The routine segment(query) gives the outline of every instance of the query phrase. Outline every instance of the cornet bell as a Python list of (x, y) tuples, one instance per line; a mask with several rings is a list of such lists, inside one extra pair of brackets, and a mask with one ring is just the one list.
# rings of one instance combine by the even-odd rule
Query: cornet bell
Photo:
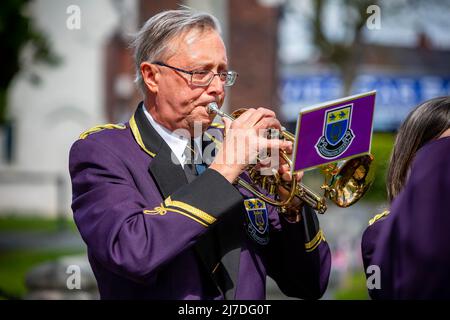
[(347, 207), (358, 201), (368, 190), (374, 181), (374, 167), (371, 165), (374, 159), (373, 155), (364, 155), (344, 161), (340, 164), (335, 164), (329, 165), (322, 169), (322, 170), (325, 175), (325, 183), (321, 188), (325, 190), (325, 196), (341, 207)]

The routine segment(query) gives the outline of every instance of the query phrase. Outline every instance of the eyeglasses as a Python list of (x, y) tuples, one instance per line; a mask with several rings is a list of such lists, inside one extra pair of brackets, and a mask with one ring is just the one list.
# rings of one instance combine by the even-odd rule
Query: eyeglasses
[(152, 63), (154, 64), (165, 67), (190, 75), (190, 85), (205, 87), (209, 86), (215, 76), (219, 76), (219, 78), (224, 84), (224, 86), (228, 87), (233, 86), (235, 82), (238, 75), (238, 73), (234, 71), (224, 71), (217, 73), (212, 72), (214, 71), (209, 70), (193, 71), (189, 71), (174, 67), (166, 64), (162, 62), (157, 61)]

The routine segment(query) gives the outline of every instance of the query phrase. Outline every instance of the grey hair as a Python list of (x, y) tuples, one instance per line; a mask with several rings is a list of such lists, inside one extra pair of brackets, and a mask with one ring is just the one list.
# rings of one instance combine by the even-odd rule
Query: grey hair
[(169, 49), (168, 44), (175, 37), (181, 35), (191, 30), (196, 29), (203, 31), (207, 29), (211, 29), (221, 33), (220, 25), (216, 17), (204, 12), (195, 12), (191, 10), (181, 9), (183, 10), (171, 10), (162, 12), (149, 18), (141, 29), (137, 33), (134, 40), (131, 45), (134, 49), (134, 56), (136, 75), (135, 81), (143, 92), (145, 92), (145, 84), (140, 69), (141, 63), (145, 61), (153, 61), (164, 58)]

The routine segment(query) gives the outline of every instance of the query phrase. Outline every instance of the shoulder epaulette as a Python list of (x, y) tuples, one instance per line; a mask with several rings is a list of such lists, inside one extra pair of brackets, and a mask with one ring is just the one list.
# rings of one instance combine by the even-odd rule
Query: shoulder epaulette
[(381, 213), (376, 215), (371, 219), (369, 221), (369, 226), (376, 222), (377, 221), (387, 216), (390, 212), (389, 210), (386, 210)]
[(87, 130), (80, 134), (79, 139), (84, 139), (86, 138), (91, 134), (101, 131), (105, 129), (119, 129), (121, 130), (126, 129), (126, 125), (122, 124), (105, 124), (103, 125), (98, 125)]

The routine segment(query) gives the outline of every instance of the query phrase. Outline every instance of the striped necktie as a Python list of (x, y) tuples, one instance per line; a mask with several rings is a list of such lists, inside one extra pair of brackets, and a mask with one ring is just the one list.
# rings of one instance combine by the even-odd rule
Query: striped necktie
[(185, 160), (184, 169), (188, 183), (192, 182), (197, 176), (203, 173), (206, 169), (206, 165), (202, 162), (201, 155), (200, 151), (195, 143), (194, 139), (191, 139), (187, 145), (185, 151), (184, 150)]

